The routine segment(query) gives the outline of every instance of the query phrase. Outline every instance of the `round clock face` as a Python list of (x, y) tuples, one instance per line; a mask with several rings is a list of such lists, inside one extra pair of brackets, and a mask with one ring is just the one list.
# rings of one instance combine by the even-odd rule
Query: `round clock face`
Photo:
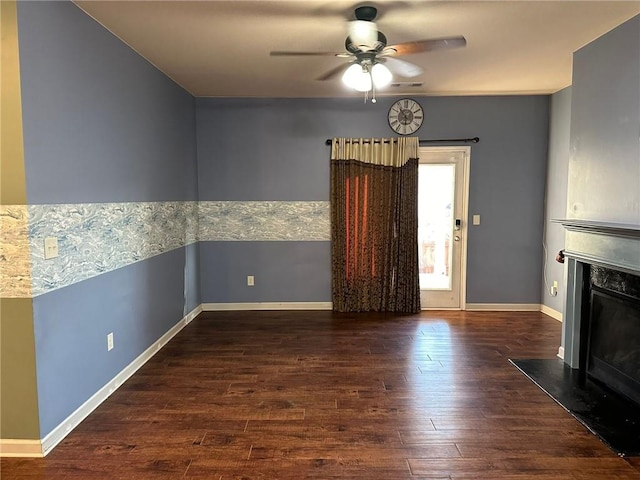
[(411, 99), (403, 99), (394, 103), (391, 107), (388, 114), (388, 119), (390, 127), (397, 133), (401, 135), (408, 135), (413, 133), (419, 129), (423, 121), (423, 111), (421, 106), (415, 101)]

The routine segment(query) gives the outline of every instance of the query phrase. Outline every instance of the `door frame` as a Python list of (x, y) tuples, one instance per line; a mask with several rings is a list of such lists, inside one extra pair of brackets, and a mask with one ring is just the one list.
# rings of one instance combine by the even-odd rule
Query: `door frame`
[(462, 203), (460, 217), (462, 220), (461, 230), (460, 261), (460, 297), (459, 308), (441, 307), (421, 307), (422, 310), (466, 310), (467, 259), (467, 249), (468, 243), (467, 239), (469, 230), (468, 225), (469, 190), (470, 168), (471, 146), (437, 146), (433, 147), (425, 146), (420, 146), (419, 152), (421, 157), (423, 152), (462, 152), (463, 172), (461, 181), (462, 195)]

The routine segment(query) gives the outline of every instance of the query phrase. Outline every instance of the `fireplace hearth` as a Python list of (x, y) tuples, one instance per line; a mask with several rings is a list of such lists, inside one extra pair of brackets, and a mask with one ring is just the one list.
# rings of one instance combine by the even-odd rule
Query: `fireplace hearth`
[(577, 369), (572, 369), (560, 359), (511, 359), (511, 363), (566, 410), (619, 456), (640, 456), (640, 409), (626, 398), (612, 393), (600, 384), (584, 378)]

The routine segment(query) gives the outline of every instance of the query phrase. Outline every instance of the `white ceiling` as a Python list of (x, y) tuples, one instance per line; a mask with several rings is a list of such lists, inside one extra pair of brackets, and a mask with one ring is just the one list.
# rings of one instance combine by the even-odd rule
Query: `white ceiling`
[[(319, 51), (343, 51), (347, 28), (346, 21), (353, 18), (354, 6), (373, 5), (380, 9), (376, 24), (392, 44), (415, 40), (461, 35), (467, 38), (467, 48), (437, 51), (399, 57), (423, 67), (424, 73), (412, 81), (425, 82), (421, 87), (389, 87), (378, 95), (404, 95), (549, 94), (571, 85), (572, 53), (640, 12), (640, 1), (378, 1), (374, 2), (316, 1), (194, 1), (174, 0), (110, 1), (76, 0), (76, 4), (175, 81), (195, 96), (244, 97), (332, 97), (357, 95), (344, 87), (339, 78), (323, 82), (314, 79), (348, 59), (329, 57), (270, 57), (270, 50)], [(393, 81), (408, 81), (396, 76)]]

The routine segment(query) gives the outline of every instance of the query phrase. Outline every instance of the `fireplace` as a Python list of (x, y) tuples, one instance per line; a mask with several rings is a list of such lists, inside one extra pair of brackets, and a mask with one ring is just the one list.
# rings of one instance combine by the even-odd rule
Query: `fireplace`
[(567, 231), (565, 239), (565, 256), (567, 268), (567, 286), (561, 345), (558, 352), (560, 359), (510, 359), (510, 362), (620, 456), (640, 456), (640, 224), (618, 224), (577, 220), (555, 220), (564, 225)]
[(640, 277), (624, 272), (597, 265), (589, 265), (587, 278), (584, 283), (587, 302), (582, 312), (584, 327), (581, 331), (581, 342), (583, 346), (580, 367), (586, 378), (597, 382), (616, 393), (625, 397), (640, 407)]
[[(615, 314), (617, 319), (623, 315), (638, 318), (638, 291), (637, 278), (640, 274), (640, 224), (621, 224), (567, 219), (569, 220), (558, 220), (567, 230), (565, 241), (565, 254), (567, 265), (567, 291), (563, 321), (562, 344), (557, 353), (571, 369), (585, 369), (588, 356), (592, 298), (594, 295), (597, 309), (606, 309), (603, 315), (611, 314), (612, 305), (623, 301), (625, 305), (624, 310)], [(633, 346), (629, 347), (637, 352), (639, 339), (636, 335)], [(602, 320), (598, 322), (597, 329), (609, 324)]]
[[(628, 365), (629, 358), (636, 357), (636, 367), (640, 348), (639, 324), (640, 292), (640, 225), (585, 221), (585, 220), (558, 220), (567, 230), (565, 241), (565, 256), (567, 260), (567, 290), (562, 335), (562, 344), (557, 353), (569, 367), (580, 371), (624, 395), (638, 402), (637, 388), (638, 372)], [(626, 382), (630, 376), (635, 381)], [(620, 332), (617, 328), (623, 328), (625, 333)], [(620, 387), (621, 382), (627, 386)]]

